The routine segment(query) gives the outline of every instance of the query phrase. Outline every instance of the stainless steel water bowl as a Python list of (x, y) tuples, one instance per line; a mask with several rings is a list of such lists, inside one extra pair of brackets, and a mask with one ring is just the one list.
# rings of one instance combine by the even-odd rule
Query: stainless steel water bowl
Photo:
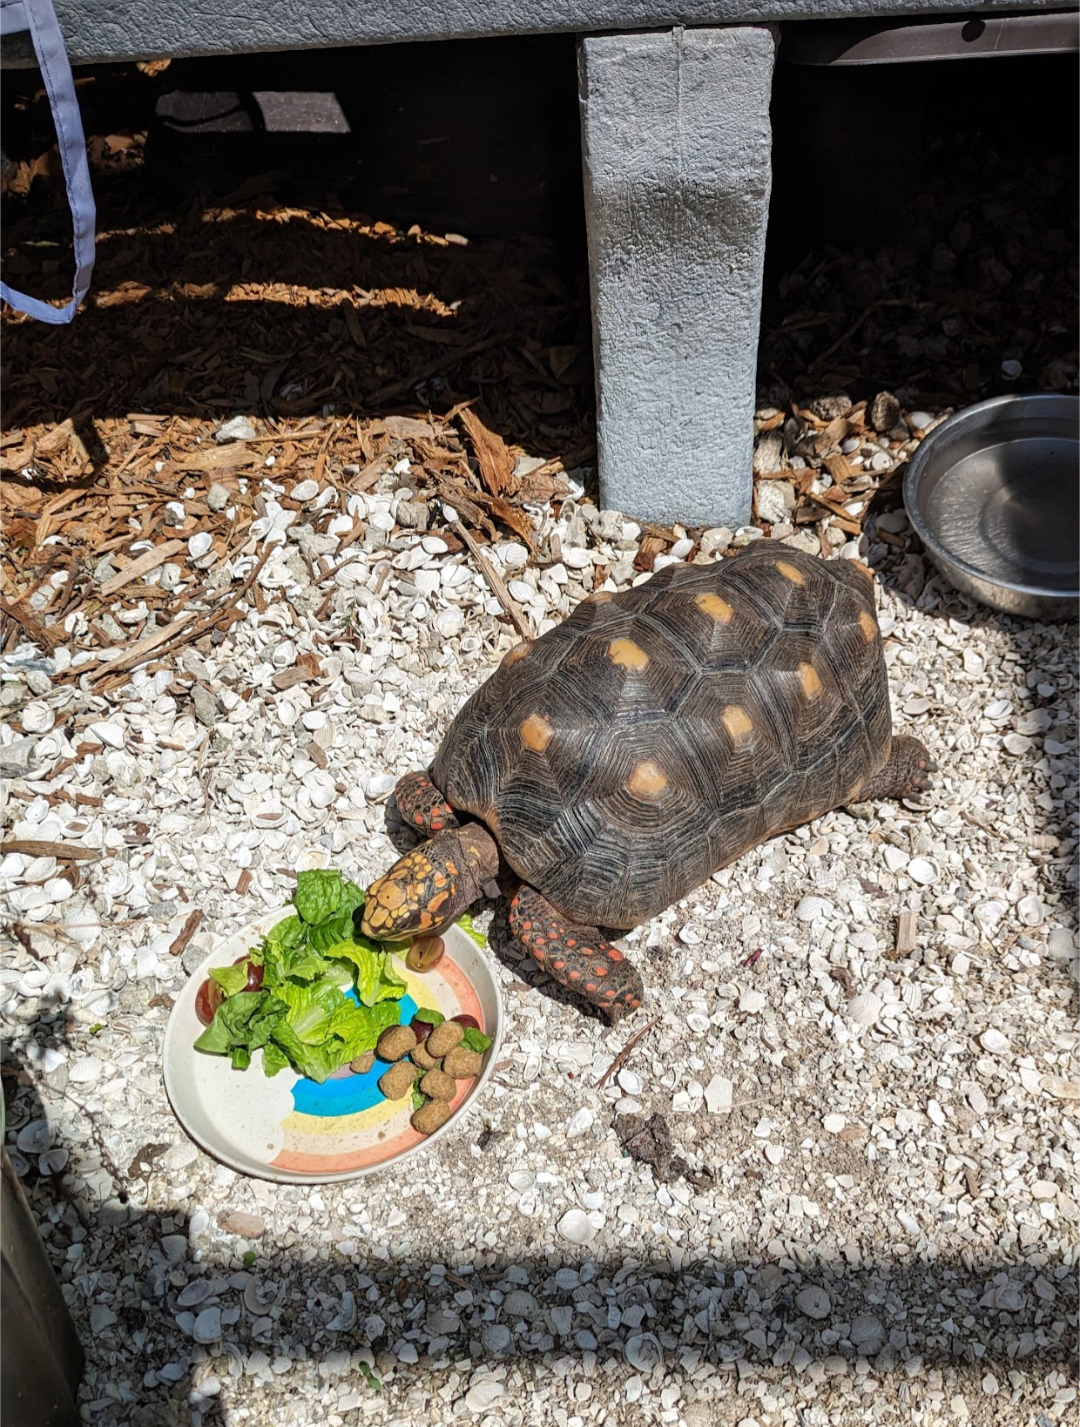
[(942, 423), (919, 446), (904, 476), (904, 499), (909, 519), (936, 565), (955, 587), (992, 607), (1017, 616), (1075, 618), (1080, 600), (1080, 397), (1038, 394), (995, 398), (967, 408)]

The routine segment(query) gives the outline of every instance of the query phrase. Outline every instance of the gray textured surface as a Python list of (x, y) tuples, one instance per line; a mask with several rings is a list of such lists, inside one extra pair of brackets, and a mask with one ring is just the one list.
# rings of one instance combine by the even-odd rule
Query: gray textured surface
[[(54, 0), (73, 62), (188, 56), (401, 41), (571, 31), (664, 29), (679, 25), (713, 26), (817, 18), (847, 18), (1010, 8), (996, 0), (808, 0), (678, 0), (532, 0), (427, 0), (411, 5), (395, 0), (348, 0), (302, 5), (293, 0), (232, 0), (228, 5), (199, 0), (194, 5), (175, 0)], [(2, 63), (26, 63), (25, 43), (19, 38), (2, 46)], [(1025, 9), (1047, 9), (1047, 0), (1030, 0)]]
[(742, 525), (750, 518), (752, 423), (761, 282), (770, 185), (770, 97), (775, 38), (769, 29), (748, 27), (585, 39), (580, 46), (580, 79), (590, 270), (594, 309), (601, 495), (603, 504), (659, 522)]

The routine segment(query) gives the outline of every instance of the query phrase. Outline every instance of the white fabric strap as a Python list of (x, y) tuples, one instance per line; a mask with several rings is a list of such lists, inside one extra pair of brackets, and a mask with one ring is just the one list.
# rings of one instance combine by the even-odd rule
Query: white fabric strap
[(73, 224), (75, 269), (72, 298), (62, 309), (11, 288), (0, 280), (0, 297), (16, 309), (52, 325), (69, 324), (89, 287), (94, 263), (95, 211), (83, 130), (71, 71), (62, 35), (51, 0), (0, 0), (0, 35), (29, 30), (53, 116)]

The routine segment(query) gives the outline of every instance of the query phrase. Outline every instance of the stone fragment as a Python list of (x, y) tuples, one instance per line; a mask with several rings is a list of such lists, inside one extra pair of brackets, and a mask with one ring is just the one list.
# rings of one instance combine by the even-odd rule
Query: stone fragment
[(243, 1211), (228, 1209), (219, 1213), (217, 1219), (218, 1226), (225, 1232), (249, 1239), (260, 1237), (265, 1231), (265, 1222), (261, 1216)]
[(1000, 1055), (1007, 1054), (1011, 1048), (1010, 1042), (1004, 1034), (995, 1028), (989, 1028), (979, 1036), (979, 1043), (986, 1050), (992, 1054)]
[(818, 1320), (828, 1317), (831, 1311), (831, 1298), (825, 1289), (815, 1285), (810, 1285), (800, 1291), (795, 1297), (795, 1304), (807, 1317)]
[(223, 422), (214, 433), (214, 439), (216, 443), (221, 444), (237, 441), (249, 441), (254, 440), (257, 434), (250, 420), (245, 416), (240, 415)]
[(588, 1214), (581, 1209), (570, 1209), (560, 1219), (556, 1227), (560, 1236), (575, 1244), (584, 1245), (591, 1243), (596, 1236), (597, 1231)]
[(484, 1378), (473, 1384), (465, 1395), (464, 1402), (469, 1411), (475, 1413), (485, 1412), (495, 1404), (505, 1394), (505, 1385), (496, 1379)]
[(901, 407), (896, 397), (891, 392), (881, 391), (871, 401), (868, 411), (869, 420), (875, 431), (884, 434), (897, 425), (901, 418)]
[(847, 1002), (846, 1011), (849, 1018), (858, 1024), (867, 1026), (875, 1024), (884, 1009), (883, 1002), (874, 992), (864, 992), (856, 995)]
[(196, 1317), (192, 1331), (192, 1335), (197, 1343), (208, 1344), (217, 1342), (221, 1338), (222, 1330), (221, 1308), (215, 1305), (202, 1310)]
[(663, 1350), (657, 1337), (653, 1333), (634, 1334), (626, 1340), (623, 1350), (627, 1362), (639, 1372), (650, 1373), (663, 1362)]
[(726, 1114), (731, 1112), (733, 1101), (733, 1082), (729, 1079), (720, 1075), (714, 1075), (705, 1088), (704, 1095), (706, 1106), (709, 1112), (715, 1114)]

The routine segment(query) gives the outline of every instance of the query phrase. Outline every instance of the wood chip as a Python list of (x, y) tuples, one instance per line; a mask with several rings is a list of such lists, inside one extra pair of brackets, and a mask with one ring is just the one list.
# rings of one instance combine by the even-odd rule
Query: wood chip
[(115, 652), (119, 657), (108, 660), (107, 669), (100, 671), (109, 673), (129, 669), (142, 660), (149, 652), (165, 643), (193, 622), (196, 617), (194, 613), (189, 613), (180, 616), (169, 624), (158, 629), (129, 645), (115, 646), (105, 651), (105, 656)]
[(145, 552), (119, 573), (102, 584), (99, 593), (103, 596), (108, 596), (113, 594), (129, 582), (142, 576), (168, 561), (172, 556), (186, 549), (186, 542), (179, 540), (171, 540)]
[(170, 954), (175, 957), (181, 955), (192, 939), (202, 919), (203, 912), (199, 909), (195, 909), (188, 916), (180, 932), (168, 949)]
[(250, 467), (261, 463), (263, 458), (256, 452), (247, 449), (246, 443), (232, 442), (226, 445), (197, 448), (193, 451), (178, 453), (173, 456), (171, 463), (176, 470), (208, 473)]
[(640, 571), (645, 572), (652, 571), (656, 555), (662, 552), (666, 547), (666, 543), (661, 537), (648, 535), (641, 541), (638, 552), (634, 560), (634, 567)]
[(481, 481), (491, 496), (500, 497), (513, 490), (515, 483), (513, 474), (514, 460), (501, 436), (489, 429), (474, 410), (463, 408), (458, 413), (458, 417), (468, 436), (477, 460)]
[(917, 922), (916, 913), (911, 910), (904, 910), (898, 914), (895, 944), (895, 956), (907, 956), (916, 949), (916, 938)]
[(501, 578), (492, 566), (471, 534), (461, 524), (454, 522), (450, 527), (466, 545), (499, 602), (512, 621), (519, 634), (525, 639), (532, 639), (533, 631), (529, 622), (520, 608), (510, 594)]
[(272, 676), (271, 682), (276, 690), (283, 691), (311, 680), (317, 676), (305, 668), (294, 666), (279, 671)]
[(33, 857), (52, 857), (77, 861), (89, 861), (100, 860), (102, 853), (97, 850), (55, 841), (11, 838), (0, 843), (0, 854), (17, 853)]
[(28, 609), (24, 609), (6, 599), (0, 598), (0, 610), (16, 622), (33, 641), (51, 653), (56, 647), (55, 641), (45, 628)]

